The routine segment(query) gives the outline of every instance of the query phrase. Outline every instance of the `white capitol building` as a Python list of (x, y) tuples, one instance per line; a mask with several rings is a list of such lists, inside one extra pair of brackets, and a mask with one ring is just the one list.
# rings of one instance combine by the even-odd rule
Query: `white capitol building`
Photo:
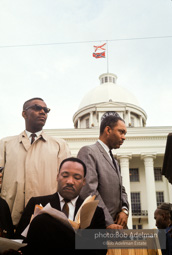
[(127, 126), (127, 133), (126, 140), (119, 150), (113, 150), (114, 157), (118, 159), (121, 169), (121, 174), (123, 178), (123, 185), (125, 186), (128, 196), (130, 204), (129, 228), (143, 229), (155, 228), (154, 212), (157, 206), (163, 202), (172, 202), (172, 186), (165, 177), (161, 175), (161, 168), (162, 168), (167, 136), (172, 130), (168, 127), (146, 127), (147, 114), (140, 106), (136, 97), (129, 91), (117, 84), (117, 76), (111, 73), (107, 73), (100, 75), (100, 85), (97, 86), (84, 96), (79, 106), (78, 111), (73, 115), (74, 129), (50, 129), (45, 131), (50, 135), (63, 138), (68, 142), (72, 155), (72, 156), (76, 156), (80, 148), (85, 145), (89, 145), (95, 143), (99, 136), (99, 126), (102, 115), (107, 111), (116, 111), (124, 119)]

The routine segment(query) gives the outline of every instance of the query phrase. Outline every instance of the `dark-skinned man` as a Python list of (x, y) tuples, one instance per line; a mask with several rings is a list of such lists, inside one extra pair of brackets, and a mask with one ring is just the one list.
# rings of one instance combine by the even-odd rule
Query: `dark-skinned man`
[(82, 147), (78, 153), (77, 157), (82, 160), (83, 160), (87, 167), (86, 184), (81, 191), (81, 195), (83, 198), (88, 196), (90, 194), (96, 194), (97, 198), (99, 201), (99, 206), (103, 208), (105, 216), (106, 223), (106, 227), (112, 229), (116, 229), (127, 228), (127, 223), (129, 210), (129, 206), (125, 189), (122, 185), (122, 180), (118, 163), (114, 158), (112, 154), (112, 149), (118, 149), (122, 145), (125, 140), (125, 136), (127, 132), (125, 123), (123, 119), (115, 112), (106, 112), (102, 117), (100, 128), (100, 133), (98, 141), (92, 145)]
[(42, 129), (46, 122), (48, 114), (50, 110), (42, 98), (32, 98), (24, 103), (23, 108), (22, 115), (25, 121), (25, 130), (20, 135), (4, 138), (0, 142), (0, 167), (2, 171), (0, 175), (0, 184), (2, 181), (1, 193), (1, 197), (6, 200), (9, 206), (14, 226), (18, 224), (19, 220), (26, 205), (30, 198), (34, 196), (46, 195), (56, 191), (57, 187), (56, 178), (61, 161), (70, 156), (69, 148), (66, 142), (62, 139), (58, 139), (48, 136)]
[(158, 206), (154, 213), (154, 220), (155, 218), (157, 228), (159, 229), (159, 233), (161, 233), (161, 231), (165, 230), (166, 238), (162, 237), (159, 237), (160, 241), (160, 243), (162, 239), (166, 239), (166, 247), (165, 249), (161, 249), (163, 255), (172, 255), (172, 204), (168, 203), (162, 203), (162, 204)]
[[(49, 203), (54, 208), (65, 213), (70, 220), (74, 220), (74, 218), (83, 201), (80, 196), (80, 192), (85, 185), (85, 177), (87, 169), (84, 163), (79, 158), (70, 157), (64, 160), (63, 160), (60, 166), (58, 175), (57, 176), (58, 188), (56, 192), (47, 196), (33, 197), (30, 199), (25, 209), (17, 228), (16, 235), (20, 235), (27, 226), (34, 211), (35, 205), (38, 204), (45, 206)], [(71, 228), (65, 225), (62, 221), (55, 218), (46, 213), (36, 216), (31, 222), (27, 236), (28, 237), (24, 240), (28, 245), (20, 250), (24, 255), (35, 254), (62, 254), (68, 251), (71, 254), (75, 254), (79, 255), (84, 254), (105, 255), (107, 251), (106, 248), (101, 249), (95, 244), (96, 249), (89, 249), (89, 243), (86, 239), (87, 249), (78, 250), (75, 246), (75, 238), (81, 238), (80, 233), (79, 235)], [(105, 217), (102, 208), (97, 207), (94, 213), (90, 224), (86, 229), (105, 229)], [(64, 207), (68, 207), (68, 210), (64, 210)]]

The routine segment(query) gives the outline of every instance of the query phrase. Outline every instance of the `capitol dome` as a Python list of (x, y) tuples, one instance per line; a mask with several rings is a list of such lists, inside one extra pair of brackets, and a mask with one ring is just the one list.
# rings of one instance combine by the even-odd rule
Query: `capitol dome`
[(141, 107), (136, 97), (129, 91), (125, 88), (122, 87), (116, 83), (117, 79), (117, 75), (110, 73), (106, 73), (99, 76), (100, 81), (100, 85), (96, 87), (87, 93), (82, 100), (79, 106), (78, 110), (74, 115), (73, 120), (75, 128), (90, 128), (99, 127), (100, 125), (102, 115), (107, 111), (116, 111), (124, 119), (127, 126), (132, 127), (142, 127), (146, 125), (147, 116), (145, 112)]
[(139, 106), (139, 103), (136, 97), (129, 91), (127, 89), (120, 86), (116, 84), (117, 76), (113, 74), (109, 73), (108, 76), (105, 74), (100, 75), (99, 80), (100, 78), (100, 85), (96, 87), (87, 93), (84, 97), (79, 106), (79, 109), (83, 108), (89, 105), (98, 104), (96, 103), (112, 102), (116, 102), (127, 103)]

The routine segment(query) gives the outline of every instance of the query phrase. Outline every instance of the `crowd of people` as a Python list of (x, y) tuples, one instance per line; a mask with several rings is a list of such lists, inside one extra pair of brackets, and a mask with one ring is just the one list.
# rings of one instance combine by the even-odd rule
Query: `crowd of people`
[[(113, 156), (112, 150), (120, 147), (124, 143), (127, 130), (124, 120), (115, 112), (106, 112), (102, 117), (99, 138), (95, 144), (82, 147), (79, 151), (77, 157), (71, 157), (71, 153), (68, 145), (63, 139), (59, 139), (46, 135), (43, 129), (50, 111), (43, 99), (39, 98), (32, 98), (24, 103), (23, 108), (22, 115), (25, 121), (25, 129), (20, 135), (4, 138), (0, 140), (0, 183), (1, 187), (0, 204), (0, 237), (11, 239), (21, 239), (22, 243), (26, 245), (16, 251), (9, 248), (1, 254), (38, 254), (45, 253), (50, 254), (55, 251), (66, 251), (70, 250), (70, 254), (86, 254), (87, 250), (75, 249), (75, 241), (77, 237), (80, 241), (81, 236), (62, 220), (53, 217), (46, 212), (38, 215), (31, 220), (36, 205), (40, 205), (44, 207), (48, 204), (53, 208), (65, 214), (69, 221), (74, 221), (76, 215), (84, 200), (89, 196), (94, 196), (99, 202), (86, 229), (128, 229), (127, 223), (129, 214), (129, 205), (125, 188), (122, 184), (122, 179), (118, 162)], [(165, 203), (155, 211), (155, 219), (157, 228), (165, 228), (167, 239), (167, 249), (162, 250), (163, 254), (172, 254), (172, 206)], [(105, 245), (104, 249), (89, 249), (90, 254), (107, 254), (107, 248)], [(28, 228), (27, 235), (22, 234)], [(83, 237), (87, 240), (87, 236)]]

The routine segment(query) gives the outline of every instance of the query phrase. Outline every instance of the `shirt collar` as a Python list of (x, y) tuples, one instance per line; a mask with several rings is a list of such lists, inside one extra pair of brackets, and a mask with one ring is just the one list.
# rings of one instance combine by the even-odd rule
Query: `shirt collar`
[[(27, 137), (30, 138), (30, 136), (32, 133), (26, 130), (25, 130)], [(36, 132), (35, 133), (38, 138), (41, 134), (43, 132), (41, 131), (43, 130)]]
[(99, 139), (98, 140), (98, 141), (106, 151), (109, 155), (109, 150), (110, 150), (108, 146), (103, 142)]
[[(79, 196), (76, 197), (69, 202), (74, 206), (76, 205), (76, 202)], [(64, 198), (59, 194), (59, 191), (58, 194), (59, 196), (60, 202), (64, 202)]]
[(109, 152), (110, 150), (108, 146), (103, 142), (102, 142), (99, 138), (98, 141), (100, 144), (104, 149), (107, 153), (111, 160), (112, 160), (112, 159)]

